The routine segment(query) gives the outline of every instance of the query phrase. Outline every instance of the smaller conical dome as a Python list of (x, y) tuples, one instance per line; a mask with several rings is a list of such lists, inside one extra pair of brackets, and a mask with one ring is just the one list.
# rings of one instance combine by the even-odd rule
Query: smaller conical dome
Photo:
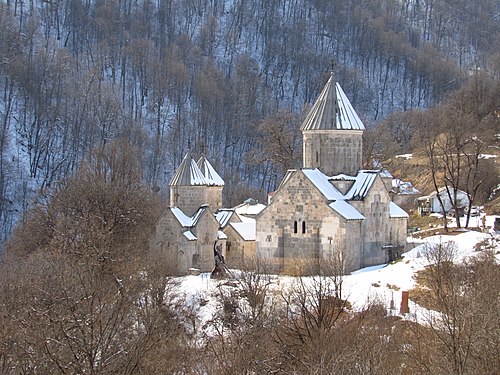
[(203, 156), (198, 160), (197, 164), (199, 168), (204, 176), (207, 185), (212, 186), (224, 186), (224, 181), (207, 159)]
[(192, 158), (189, 151), (185, 156), (180, 165), (177, 171), (170, 182), (170, 186), (198, 186), (207, 185), (204, 175), (196, 163)]

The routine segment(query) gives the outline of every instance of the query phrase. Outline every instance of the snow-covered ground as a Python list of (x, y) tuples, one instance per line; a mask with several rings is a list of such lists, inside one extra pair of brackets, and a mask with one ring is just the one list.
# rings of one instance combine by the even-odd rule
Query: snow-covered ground
[[(476, 256), (481, 253), (475, 249), (475, 245), (486, 240), (490, 241), (496, 249), (496, 253), (500, 252), (500, 236), (490, 229), (487, 233), (472, 231), (465, 231), (459, 234), (447, 235), (438, 235), (420, 239), (408, 238), (410, 242), (418, 243), (414, 248), (403, 255), (402, 259), (391, 264), (386, 264), (363, 268), (352, 273), (344, 278), (343, 291), (343, 297), (348, 299), (354, 309), (361, 309), (371, 301), (376, 300), (384, 304), (390, 314), (398, 314), (401, 301), (401, 292), (409, 290), (415, 286), (414, 274), (429, 264), (424, 254), (431, 244), (453, 242), (456, 247), (456, 261), (459, 262), (468, 257)], [(214, 297), (218, 284), (227, 282), (227, 280), (211, 280), (209, 273), (204, 273), (198, 276), (188, 276), (179, 278), (179, 291), (182, 299), (197, 312), (201, 324), (209, 320), (217, 309), (217, 305)], [(273, 288), (277, 289), (289, 287), (296, 279), (290, 276), (273, 276)], [(410, 301), (410, 314), (416, 314), (421, 308)], [(492, 228), (495, 217), (490, 215), (486, 219), (486, 227)], [(391, 298), (394, 303), (395, 309), (390, 311)], [(496, 259), (500, 260), (499, 254)]]

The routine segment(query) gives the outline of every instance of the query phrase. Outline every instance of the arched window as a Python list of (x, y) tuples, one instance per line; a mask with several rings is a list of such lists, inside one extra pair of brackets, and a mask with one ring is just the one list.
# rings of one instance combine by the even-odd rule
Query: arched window
[(302, 232), (303, 234), (306, 233), (306, 222), (304, 221), (302, 221)]
[(297, 233), (298, 231), (298, 225), (297, 221), (294, 221), (294, 233)]
[(316, 151), (316, 164), (320, 163), (319, 162), (319, 153), (320, 152)]

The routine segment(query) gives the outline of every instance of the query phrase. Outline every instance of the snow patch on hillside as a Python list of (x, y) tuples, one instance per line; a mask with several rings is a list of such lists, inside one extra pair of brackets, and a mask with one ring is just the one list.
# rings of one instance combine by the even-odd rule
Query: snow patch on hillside
[(412, 159), (413, 155), (414, 154), (408, 153), (410, 154), (402, 154), (394, 156), (397, 158), (404, 158), (406, 160)]

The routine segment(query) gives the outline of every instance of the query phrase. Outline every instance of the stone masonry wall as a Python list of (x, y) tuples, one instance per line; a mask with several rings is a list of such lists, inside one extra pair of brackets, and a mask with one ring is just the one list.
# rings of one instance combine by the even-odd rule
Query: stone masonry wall
[(325, 250), (322, 239), (327, 237), (326, 232), (330, 233), (333, 242), (344, 242), (344, 236), (339, 232), (340, 220), (332, 220), (324, 228), (325, 218), (330, 217), (335, 214), (328, 206), (319, 192), (313, 187), (311, 182), (298, 170), (290, 179), (284, 187), (277, 192), (271, 204), (257, 217), (257, 244), (256, 253), (258, 257), (266, 259), (272, 266), (275, 272), (283, 271), (292, 273), (296, 267), (318, 261)]
[(174, 273), (179, 273), (177, 254), (174, 243), (174, 236), (172, 232), (171, 221), (169, 217), (165, 213), (158, 221), (156, 224), (155, 231), (149, 242), (149, 247), (150, 251), (154, 252), (159, 261), (166, 265), (170, 265), (170, 271)]
[(230, 226), (225, 228), (225, 232), (228, 238), (226, 248), (226, 262), (230, 268), (245, 268), (249, 266), (255, 257), (255, 247), (256, 245), (255, 241), (246, 241)]
[(173, 207), (173, 206), (180, 207), (183, 211), (183, 212), (189, 216), (193, 215), (198, 209), (202, 205), (207, 203), (206, 190), (207, 188), (204, 186), (170, 186), (170, 206)]
[(214, 264), (213, 246), (216, 239), (222, 246), (222, 252), (225, 253), (225, 248), (226, 240), (217, 240), (217, 236), (219, 225), (214, 216), (211, 210), (207, 210), (199, 220), (196, 227), (191, 230), (197, 238), (197, 252), (193, 254), (192, 267), (198, 268), (203, 272), (208, 272), (212, 271)]
[(361, 255), (362, 243), (361, 239), (362, 221), (358, 220), (347, 221), (335, 216), (329, 216), (324, 219), (320, 238), (322, 253), (321, 258), (325, 260), (333, 260), (336, 262), (341, 261), (344, 266), (344, 272), (348, 273), (357, 269), (361, 268)]
[(350, 175), (355, 175), (362, 166), (362, 131), (336, 130), (325, 130), (323, 131), (316, 130), (312, 131), (303, 131), (303, 168), (318, 168), (325, 174), (330, 176), (342, 173)]
[(213, 212), (222, 207), (222, 196), (223, 186), (208, 186), (206, 187), (205, 188), (205, 194), (204, 203), (209, 205)]
[(405, 245), (407, 236), (408, 218), (391, 218), (390, 221), (391, 222), (390, 226), (391, 230), (390, 237), (391, 243), (394, 245)]
[[(190, 268), (197, 268), (204, 272), (208, 272), (212, 271), (214, 265), (213, 246), (216, 239), (219, 225), (210, 210), (206, 211), (198, 221), (196, 228), (183, 228), (178, 222), (170, 210), (167, 209), (157, 223), (155, 232), (150, 241), (150, 249), (158, 254), (159, 259), (172, 269), (172, 272), (179, 274), (186, 274)], [(190, 230), (198, 239), (190, 242), (183, 233)], [(218, 240), (218, 244), (222, 244), (222, 252), (225, 253), (226, 249), (226, 240)]]
[(369, 192), (363, 201), (355, 201), (349, 202), (354, 206), (366, 217), (363, 223), (362, 235), (364, 243), (362, 254), (362, 267), (384, 263), (388, 260), (387, 252), (382, 247), (391, 243), (391, 223), (389, 215), (389, 211), (390, 197), (380, 176), (377, 176)]

